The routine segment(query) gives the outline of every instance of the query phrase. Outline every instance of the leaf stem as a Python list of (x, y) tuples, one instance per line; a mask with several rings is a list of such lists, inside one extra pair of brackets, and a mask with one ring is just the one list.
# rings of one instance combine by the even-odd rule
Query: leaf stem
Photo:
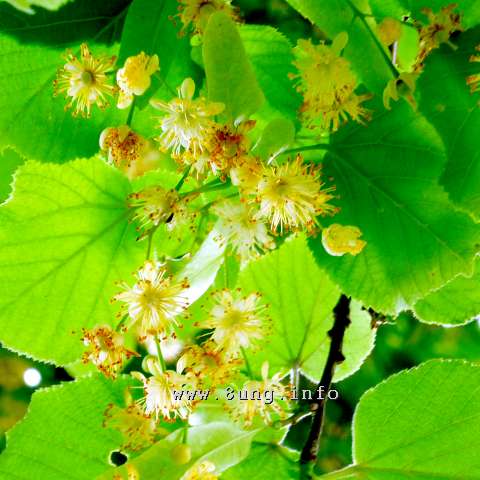
[(129, 110), (126, 122), (126, 125), (131, 126), (131, 125), (133, 118), (135, 107), (136, 99), (135, 95)]
[(369, 33), (373, 41), (379, 50), (383, 57), (393, 74), (395, 78), (399, 76), (399, 73), (395, 66), (392, 62), (390, 58), (387, 54), (384, 48), (366, 20), (367, 15), (363, 14), (352, 2), (351, 0), (347, 0), (347, 2), (354, 13), (362, 22)]
[(181, 178), (175, 187), (175, 190), (178, 192), (182, 187), (190, 171), (191, 167), (190, 165), (188, 166), (187, 166), (183, 173)]
[(219, 190), (230, 187), (230, 182), (228, 181), (224, 182), (218, 179), (216, 179), (196, 189), (183, 193), (183, 196), (187, 196), (189, 195)]
[(244, 348), (242, 346), (241, 349), (242, 356), (244, 360), (247, 373), (250, 379), (254, 378), (253, 377), (253, 373), (248, 359)]
[(163, 374), (166, 370), (166, 364), (161, 350), (161, 346), (159, 341), (157, 337), (155, 337), (155, 343), (157, 352), (157, 356)]
[(115, 329), (116, 332), (120, 332), (125, 323), (129, 316), (128, 313), (124, 315), (123, 315)]
[[(345, 332), (349, 324), (350, 299), (346, 296), (343, 293), (333, 311), (334, 315), (334, 322), (333, 326), (327, 333), (331, 340), (327, 360), (318, 386), (319, 392), (323, 388), (324, 392), (329, 392), (335, 371), (336, 364), (343, 362), (345, 358), (342, 353), (342, 345)], [(300, 461), (302, 479), (309, 480), (313, 478), (313, 468), (317, 459), (323, 425), (326, 402), (328, 395), (326, 395), (321, 398), (316, 398), (313, 402), (311, 410), (315, 412), (312, 422), (308, 438), (301, 452)]]

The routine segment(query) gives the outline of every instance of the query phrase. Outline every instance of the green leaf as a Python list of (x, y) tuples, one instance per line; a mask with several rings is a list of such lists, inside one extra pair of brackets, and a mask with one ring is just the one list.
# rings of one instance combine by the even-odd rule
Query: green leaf
[(242, 40), (235, 24), (227, 15), (221, 12), (217, 12), (210, 17), (203, 39), (203, 55), (209, 100), (216, 102), (221, 102), (225, 104), (225, 109), (223, 113), (228, 119), (233, 121), (247, 118), (258, 110), (264, 101), (264, 96), (258, 84), (251, 64), (246, 55)]
[[(159, 478), (172, 479), (179, 479), (183, 473), (196, 463), (208, 460), (214, 464), (218, 473), (236, 464), (245, 458), (248, 454), (253, 436), (258, 432), (254, 430), (246, 431), (240, 429), (232, 423), (222, 422), (212, 422), (205, 425), (196, 426), (188, 428), (188, 444), (191, 448), (192, 454), (192, 460), (186, 464), (180, 465), (174, 462), (171, 455), (172, 448), (182, 442), (183, 429), (178, 430), (157, 443), (144, 453), (130, 462), (137, 470), (141, 479), (150, 480)], [(105, 479), (112, 479), (113, 472), (101, 477)], [(126, 468), (122, 467), (114, 470), (124, 472)]]
[(22, 157), (12, 149), (6, 148), (0, 155), (0, 203), (7, 199), (10, 194), (11, 190), (11, 185), (13, 181), (13, 176), (16, 169), (24, 162), (24, 158)]
[(252, 149), (252, 153), (267, 161), (272, 159), (281, 153), (292, 144), (293, 144), (295, 136), (295, 126), (291, 121), (283, 118), (276, 118), (267, 124), (262, 133), (258, 141)]
[(480, 465), (477, 445), (480, 428), (480, 399), (476, 394), (480, 380), (480, 366), (461, 361), (431, 360), (414, 369), (405, 371), (391, 377), (365, 394), (361, 399), (354, 416), (353, 429), (353, 465), (343, 470), (322, 476), (321, 479), (354, 479), (385, 480), (422, 479), (427, 480), (478, 480), (480, 476)]
[[(309, 250), (304, 236), (300, 236), (284, 244), (277, 250), (248, 265), (240, 274), (238, 284), (245, 292), (260, 291), (263, 301), (269, 305), (268, 313), (272, 318), (272, 330), (261, 349), (250, 356), (250, 363), (255, 370), (259, 371), (263, 362), (268, 360), (272, 372), (297, 367), (316, 380), (321, 376), (328, 353), (329, 343), (327, 332), (333, 325), (332, 309), (336, 305), (339, 295), (339, 289), (317, 265)], [(352, 309), (355, 313), (352, 317), (352, 325), (347, 331), (345, 342), (346, 359), (334, 378), (339, 381), (357, 370), (371, 349), (374, 335), (370, 327), (370, 320), (364, 316), (357, 306)]]
[(466, 76), (480, 72), (480, 63), (469, 62), (470, 56), (475, 53), (475, 46), (479, 43), (480, 27), (459, 35), (457, 51), (446, 45), (431, 54), (426, 61), (425, 69), (418, 82), (418, 90), (421, 96), (419, 108), (437, 129), (447, 149), (448, 159), (442, 182), (452, 199), (478, 216), (480, 216), (480, 195), (478, 187), (480, 180), (480, 151), (478, 147), (478, 133), (480, 129), (480, 110), (478, 106), (480, 94), (471, 94), (466, 82)]
[(27, 353), (40, 360), (66, 364), (79, 358), (83, 349), (79, 336), (80, 328), (114, 322), (114, 312), (109, 300), (116, 291), (115, 281), (128, 279), (144, 259), (145, 246), (136, 244), (134, 227), (128, 223), (125, 199), (130, 192), (129, 182), (117, 171), (97, 159), (80, 160), (63, 165), (41, 164), (30, 161), (20, 168), (15, 176), (14, 195), (0, 210), (0, 320), (1, 340), (8, 348)]
[(252, 25), (242, 25), (239, 30), (248, 57), (252, 65), (260, 86), (266, 97), (266, 101), (260, 113), (269, 118), (281, 115), (298, 124), (297, 114), (302, 101), (301, 97), (295, 90), (291, 81), (287, 75), (295, 70), (292, 64), (293, 60), (292, 46), (288, 39), (272, 27)]
[(362, 16), (361, 13), (368, 13), (363, 0), (332, 0), (328, 1), (308, 0), (287, 0), (289, 4), (316, 25), (332, 39), (339, 33), (344, 31), (348, 33), (349, 41), (344, 51), (344, 55), (351, 63), (359, 77), (371, 92), (381, 94), (387, 83), (392, 77), (392, 71), (389, 67), (382, 51), (382, 47), (378, 42), (375, 32), (376, 24), (372, 18)]
[(251, 449), (249, 456), (239, 464), (228, 470), (222, 475), (222, 479), (227, 480), (247, 479), (252, 480), (262, 480), (270, 478), (274, 478), (277, 480), (290, 480), (299, 478), (299, 469), (297, 455), (280, 445), (265, 443), (258, 443), (254, 442)]
[(186, 77), (195, 77), (196, 71), (190, 58), (190, 44), (188, 36), (179, 37), (178, 28), (174, 22), (174, 18), (178, 13), (178, 0), (158, 0), (153, 3), (149, 0), (134, 0), (128, 10), (122, 35), (118, 64), (122, 65), (129, 56), (137, 55), (142, 51), (149, 55), (157, 54), (160, 60), (160, 72), (152, 76), (152, 85), (144, 95), (138, 98), (137, 104), (144, 107), (151, 96), (158, 90), (157, 96), (168, 99), (172, 97), (171, 89), (177, 88)]
[(27, 416), (11, 430), (7, 434), (7, 447), (0, 457), (0, 476), (5, 479), (26, 480), (91, 480), (109, 468), (110, 452), (117, 449), (122, 443), (120, 432), (102, 427), (104, 413), (109, 403), (122, 403), (124, 392), (128, 385), (128, 380), (121, 378), (114, 382), (99, 376), (95, 376), (37, 391), (32, 398)]
[(413, 310), (417, 318), (425, 322), (446, 325), (462, 325), (476, 319), (480, 314), (480, 273), (479, 269), (480, 263), (477, 259), (475, 266), (475, 271), (472, 277), (466, 277), (462, 275), (457, 277), (438, 290), (431, 293), (416, 303)]
[(310, 238), (310, 244), (319, 263), (340, 286), (345, 293), (382, 312), (395, 313), (407, 308), (431, 291), (440, 287), (460, 273), (471, 274), (473, 270), (473, 258), (478, 249), (480, 230), (468, 215), (455, 210), (442, 188), (436, 182), (444, 168), (445, 160), (441, 142), (432, 127), (405, 102), (397, 102), (391, 111), (378, 111), (368, 126), (346, 126), (332, 137), (332, 144), (323, 161), (325, 178), (333, 177), (340, 198), (334, 202), (342, 209), (333, 219), (322, 219), (322, 224), (336, 223), (359, 226), (367, 245), (358, 256), (332, 257), (326, 253), (318, 238)]

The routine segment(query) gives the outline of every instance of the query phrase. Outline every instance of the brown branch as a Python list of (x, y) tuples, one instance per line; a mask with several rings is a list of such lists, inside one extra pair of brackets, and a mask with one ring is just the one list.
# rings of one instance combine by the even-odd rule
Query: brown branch
[(308, 479), (312, 478), (312, 473), (313, 467), (317, 459), (322, 431), (327, 394), (330, 389), (335, 370), (336, 364), (343, 362), (345, 358), (342, 353), (342, 346), (345, 332), (350, 323), (349, 315), (350, 311), (350, 299), (346, 296), (342, 294), (338, 302), (333, 311), (334, 315), (334, 323), (332, 328), (328, 332), (331, 341), (327, 360), (318, 387), (319, 391), (326, 392), (322, 399), (317, 397), (313, 402), (312, 409), (315, 413), (312, 422), (308, 438), (301, 453), (300, 462), (301, 466), (302, 478)]

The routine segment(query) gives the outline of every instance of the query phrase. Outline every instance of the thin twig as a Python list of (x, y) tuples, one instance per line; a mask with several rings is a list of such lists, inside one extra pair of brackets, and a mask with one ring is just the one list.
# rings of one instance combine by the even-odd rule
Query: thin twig
[[(322, 388), (327, 393), (330, 389), (335, 370), (336, 364), (343, 362), (345, 358), (342, 353), (342, 347), (344, 335), (347, 328), (350, 323), (349, 316), (349, 311), (350, 299), (342, 294), (338, 302), (333, 311), (334, 315), (334, 323), (328, 334), (331, 340), (328, 356), (318, 387), (320, 392)], [(302, 478), (311, 480), (313, 467), (317, 459), (323, 425), (325, 406), (328, 395), (324, 395), (323, 398), (315, 398), (312, 408), (315, 412), (308, 438), (301, 453), (300, 461), (302, 474)]]

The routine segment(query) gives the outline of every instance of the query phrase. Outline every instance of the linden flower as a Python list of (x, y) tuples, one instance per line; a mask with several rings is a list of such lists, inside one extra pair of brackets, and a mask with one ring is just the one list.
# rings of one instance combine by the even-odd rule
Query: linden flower
[(414, 71), (418, 71), (422, 69), (423, 63), (432, 50), (438, 48), (440, 44), (448, 42), (451, 34), (457, 31), (463, 31), (460, 21), (460, 15), (452, 11), (458, 6), (454, 3), (442, 8), (438, 13), (434, 13), (430, 8), (425, 8), (421, 11), (428, 17), (429, 24), (418, 28), (419, 32), (419, 52), (414, 67)]
[(140, 223), (140, 229), (144, 230), (144, 235), (147, 234), (161, 223), (167, 223), (172, 229), (174, 225), (175, 217), (184, 213), (180, 204), (180, 197), (177, 191), (173, 189), (167, 190), (159, 186), (152, 186), (129, 196), (129, 207), (135, 209), (135, 216), (132, 218)]
[(87, 349), (83, 354), (82, 359), (83, 363), (92, 362), (106, 377), (115, 378), (125, 359), (128, 359), (133, 356), (139, 356), (136, 352), (131, 351), (124, 347), (124, 339), (122, 335), (114, 330), (106, 324), (105, 326), (98, 326), (90, 330), (83, 329), (83, 335), (82, 340)]
[(214, 175), (226, 175), (228, 169), (237, 164), (239, 160), (245, 155), (250, 146), (250, 142), (246, 134), (255, 126), (255, 121), (245, 121), (234, 127), (227, 125), (213, 125), (205, 137), (203, 145), (203, 151), (200, 155), (190, 149), (183, 154), (179, 159), (184, 165), (190, 165), (193, 169), (197, 171), (197, 176), (203, 175), (207, 169), (210, 169)]
[(362, 251), (366, 244), (366, 242), (358, 238), (363, 234), (358, 227), (352, 226), (345, 226), (338, 224), (333, 224), (322, 231), (322, 243), (327, 253), (333, 256), (341, 256), (347, 253), (356, 256)]
[(145, 414), (138, 403), (134, 402), (130, 398), (130, 402), (124, 409), (110, 403), (105, 413), (104, 427), (108, 427), (113, 428), (120, 432), (125, 439), (126, 443), (120, 447), (121, 450), (134, 451), (138, 451), (148, 447), (155, 442), (159, 433), (155, 419)]
[(211, 339), (202, 345), (192, 345), (186, 348), (184, 352), (177, 362), (177, 373), (186, 373), (192, 375), (196, 378), (196, 384), (197, 388), (213, 388), (226, 383), (236, 376), (238, 369), (242, 362), (238, 359), (225, 357), (223, 350), (218, 350), (216, 345)]
[(312, 128), (318, 125), (325, 130), (336, 131), (342, 123), (346, 122), (349, 118), (360, 123), (369, 118), (369, 111), (360, 104), (371, 97), (371, 95), (357, 95), (353, 92), (357, 85), (357, 78), (350, 68), (350, 62), (340, 55), (348, 40), (348, 36), (344, 33), (340, 33), (333, 41), (332, 45), (328, 46), (323, 43), (314, 46), (309, 40), (299, 40), (297, 46), (294, 50), (296, 58), (294, 64), (300, 73), (291, 76), (297, 79), (297, 90), (303, 95), (304, 101), (301, 111), (306, 121)]
[(258, 184), (262, 177), (263, 167), (262, 163), (253, 157), (245, 156), (238, 160), (236, 165), (232, 167), (229, 174), (233, 185), (237, 186), (243, 194), (250, 195), (256, 194), (256, 189)]
[(144, 407), (146, 416), (154, 415), (156, 420), (161, 416), (166, 421), (174, 420), (177, 418), (186, 419), (191, 411), (191, 401), (188, 400), (185, 395), (176, 395), (177, 392), (181, 392), (188, 389), (190, 383), (186, 377), (174, 371), (168, 370), (162, 373), (159, 369), (155, 374), (147, 378), (137, 371), (135, 376), (143, 382), (145, 396), (138, 402)]
[(66, 55), (67, 63), (58, 71), (56, 80), (54, 81), (55, 95), (65, 92), (66, 97), (72, 97), (64, 109), (70, 109), (75, 103), (74, 115), (90, 116), (91, 107), (94, 103), (101, 109), (105, 108), (107, 104), (106, 97), (114, 94), (115, 88), (108, 83), (108, 78), (106, 74), (111, 71), (115, 62), (115, 57), (100, 56), (94, 57), (91, 53), (87, 45), (83, 43), (80, 48), (80, 60), (71, 52)]
[(159, 70), (159, 59), (157, 55), (150, 56), (142, 52), (135, 56), (128, 57), (125, 62), (124, 67), (118, 70), (116, 78), (120, 90), (117, 107), (123, 109), (129, 107), (133, 101), (134, 95), (138, 96), (142, 95), (151, 86), (151, 75)]
[(251, 208), (242, 203), (236, 203), (232, 201), (225, 201), (217, 205), (212, 210), (221, 220), (220, 230), (226, 241), (230, 243), (234, 252), (236, 252), (240, 258), (242, 264), (245, 265), (252, 258), (257, 257), (266, 250), (274, 248), (275, 244), (269, 234), (265, 224), (255, 219)]
[[(467, 77), (466, 83), (470, 86), (470, 90), (472, 94), (473, 93), (479, 91), (480, 91), (480, 73), (472, 75), (471, 75)], [(472, 62), (480, 62), (480, 55), (475, 54), (470, 57), (469, 61)], [(480, 51), (480, 45), (479, 45), (474, 48), (478, 51)]]
[(174, 155), (179, 155), (182, 149), (188, 150), (191, 149), (194, 155), (203, 151), (203, 145), (206, 137), (210, 130), (214, 125), (212, 118), (224, 109), (224, 105), (220, 103), (209, 103), (202, 97), (198, 98), (194, 100), (195, 86), (194, 82), (191, 78), (187, 78), (183, 82), (178, 90), (178, 98), (174, 98), (169, 103), (159, 100), (150, 100), (153, 107), (162, 111), (166, 114), (161, 121), (160, 127), (163, 132), (157, 139), (164, 149), (168, 150), (172, 149)]
[(332, 193), (336, 187), (322, 188), (324, 184), (320, 181), (320, 169), (305, 164), (299, 154), (294, 161), (285, 163), (277, 167), (264, 167), (262, 178), (257, 185), (257, 200), (260, 206), (257, 218), (270, 221), (271, 232), (290, 230), (297, 230), (304, 228), (310, 231), (316, 226), (316, 216), (335, 213), (337, 209), (326, 202), (333, 198)]
[(242, 421), (247, 428), (251, 426), (255, 417), (259, 416), (263, 419), (264, 423), (269, 424), (273, 423), (274, 416), (282, 419), (286, 417), (286, 411), (288, 407), (289, 393), (288, 388), (281, 383), (282, 373), (277, 373), (270, 379), (268, 375), (269, 366), (268, 362), (264, 362), (261, 370), (262, 380), (258, 381), (252, 380), (246, 382), (239, 394), (234, 406), (232, 407), (231, 411), (235, 419)]
[(192, 26), (194, 34), (201, 34), (203, 33), (209, 18), (214, 13), (220, 11), (224, 12), (233, 19), (237, 21), (237, 17), (235, 9), (231, 4), (231, 0), (179, 0), (179, 16), (183, 25), (182, 29), (182, 33), (186, 31), (191, 24)]
[(125, 291), (116, 295), (113, 300), (124, 302), (130, 318), (129, 326), (136, 323), (140, 323), (140, 336), (143, 340), (148, 336), (166, 336), (173, 332), (173, 328), (178, 325), (176, 318), (188, 305), (182, 294), (189, 285), (184, 281), (178, 283), (173, 281), (172, 277), (168, 276), (164, 265), (157, 262), (147, 261), (137, 273), (137, 282), (132, 288), (127, 283), (122, 284)]
[(267, 318), (265, 314), (266, 306), (260, 303), (260, 294), (256, 293), (241, 297), (231, 294), (233, 293), (226, 289), (214, 294), (216, 304), (210, 312), (209, 317), (205, 320), (196, 324), (199, 328), (214, 329), (211, 339), (217, 344), (216, 351), (223, 351), (228, 358), (236, 357), (240, 353), (241, 349), (250, 347), (254, 342), (263, 338), (265, 333), (266, 328)]
[(150, 142), (135, 132), (127, 125), (123, 125), (118, 127), (109, 127), (103, 130), (99, 140), (100, 148), (108, 154), (107, 158), (108, 162), (116, 167), (126, 174), (131, 179), (138, 177), (158, 166), (159, 154), (153, 147)]
[(212, 462), (208, 461), (204, 461), (195, 465), (185, 472), (185, 474), (179, 480), (218, 480), (219, 476), (214, 473), (216, 468)]

